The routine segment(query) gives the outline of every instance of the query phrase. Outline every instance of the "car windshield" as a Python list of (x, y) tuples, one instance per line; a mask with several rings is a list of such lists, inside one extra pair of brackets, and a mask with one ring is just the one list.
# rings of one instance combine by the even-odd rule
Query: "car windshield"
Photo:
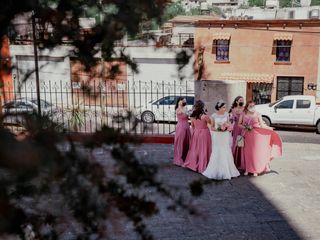
[(269, 107), (271, 107), (283, 100), (283, 98), (281, 98), (275, 102), (269, 104)]
[[(47, 108), (51, 106), (53, 105), (49, 103), (44, 100), (40, 100), (41, 107), (43, 108)], [(31, 99), (31, 102), (37, 105), (37, 99), (33, 99), (32, 101)]]

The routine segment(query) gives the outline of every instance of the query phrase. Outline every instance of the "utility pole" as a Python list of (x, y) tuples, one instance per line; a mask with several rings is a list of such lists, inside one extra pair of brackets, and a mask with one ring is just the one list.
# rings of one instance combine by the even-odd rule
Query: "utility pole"
[(38, 113), (39, 117), (41, 114), (41, 109), (40, 92), (39, 74), (38, 61), (38, 54), (37, 47), (36, 30), (35, 15), (35, 11), (32, 11), (32, 31), (33, 37), (34, 55), (35, 71), (36, 83), (37, 101)]

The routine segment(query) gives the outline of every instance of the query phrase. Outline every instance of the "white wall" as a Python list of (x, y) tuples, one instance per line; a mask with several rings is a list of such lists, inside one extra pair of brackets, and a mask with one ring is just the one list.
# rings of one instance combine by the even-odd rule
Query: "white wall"
[[(69, 53), (70, 47), (57, 47), (51, 51), (47, 50), (38, 52), (38, 59), (40, 86), (40, 93), (41, 99), (43, 99), (58, 105), (67, 104), (67, 103), (71, 104), (72, 99), (71, 90), (71, 77)], [(18, 92), (17, 97), (36, 98), (36, 81), (33, 46), (31, 45), (10, 45), (10, 51), (12, 58), (12, 63), (14, 68), (12, 72), (13, 80), (16, 92), (20, 86), (21, 90), (19, 94)]]
[[(172, 32), (173, 37), (172, 35), (171, 43), (174, 45), (178, 45), (180, 44), (179, 39), (179, 34), (183, 33), (184, 34), (195, 34), (195, 29), (193, 25), (187, 24), (177, 24), (177, 25), (173, 27)], [(182, 45), (183, 43), (183, 39), (181, 43)], [(187, 39), (188, 38), (184, 39), (187, 40)]]
[(127, 52), (138, 64), (139, 73), (135, 73), (128, 67), (128, 81), (130, 96), (129, 102), (131, 106), (134, 102), (138, 106), (142, 102), (151, 101), (166, 95), (179, 95), (186, 92), (190, 93), (194, 93), (194, 79), (193, 66), (194, 60), (193, 51), (189, 49), (186, 49), (191, 56), (189, 63), (179, 72), (176, 62), (176, 54), (183, 49), (179, 48), (174, 49), (162, 48), (156, 49), (152, 47), (128, 47)]
[(313, 6), (311, 7), (303, 7), (289, 8), (267, 9), (258, 8), (240, 9), (236, 9), (232, 12), (232, 16), (234, 17), (245, 16), (245, 15), (249, 16), (253, 16), (253, 19), (259, 20), (259, 19), (263, 20), (274, 19), (289, 19), (289, 13), (294, 10), (294, 19), (309, 19), (309, 12), (314, 9), (320, 9), (320, 6)]

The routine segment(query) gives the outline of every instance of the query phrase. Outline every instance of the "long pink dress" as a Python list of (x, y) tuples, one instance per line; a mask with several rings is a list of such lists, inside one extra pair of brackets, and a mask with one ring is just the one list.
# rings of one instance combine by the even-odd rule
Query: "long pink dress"
[(233, 108), (231, 118), (233, 123), (232, 140), (232, 152), (234, 159), (235, 164), (238, 169), (242, 169), (242, 166), (244, 166), (244, 164), (241, 164), (241, 156), (242, 148), (237, 147), (236, 139), (240, 134), (241, 136), (242, 130), (238, 125), (241, 113), (239, 113), (234, 109)]
[(188, 154), (185, 161), (184, 166), (194, 171), (200, 172), (200, 173), (204, 172), (208, 164), (210, 157), (212, 149), (212, 141), (209, 129), (207, 125), (210, 121), (210, 118), (206, 115), (202, 115), (200, 119), (192, 119), (194, 127), (192, 132), (191, 143)]
[(174, 160), (173, 162), (175, 165), (182, 166), (186, 158), (189, 148), (191, 137), (190, 128), (188, 120), (188, 115), (184, 113), (177, 113), (176, 115), (178, 120), (177, 127), (176, 125), (176, 130), (174, 142)]
[(252, 126), (254, 128), (252, 130), (245, 133), (245, 145), (243, 149), (242, 156), (242, 160), (245, 166), (243, 166), (245, 171), (251, 173), (256, 173), (258, 174), (263, 172), (269, 170), (269, 163), (273, 158), (278, 157), (282, 155), (282, 141), (279, 135), (275, 131), (259, 127), (259, 113), (256, 113), (251, 117), (247, 115), (243, 114), (243, 125), (247, 124)]

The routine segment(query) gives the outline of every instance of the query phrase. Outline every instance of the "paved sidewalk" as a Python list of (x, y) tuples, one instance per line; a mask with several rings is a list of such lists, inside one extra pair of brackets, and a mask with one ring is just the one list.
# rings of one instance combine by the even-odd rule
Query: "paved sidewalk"
[[(149, 228), (157, 239), (166, 240), (192, 240), (227, 239), (278, 240), (286, 239), (290, 240), (299, 239), (320, 239), (320, 174), (320, 145), (304, 143), (284, 143), (284, 157), (274, 160), (271, 166), (274, 172), (258, 177), (240, 177), (231, 181), (215, 182), (205, 187), (205, 193), (200, 198), (191, 198), (192, 202), (200, 212), (202, 216), (191, 216), (182, 211), (174, 212), (166, 210), (168, 203), (164, 200), (160, 199), (161, 210), (159, 215), (146, 220)], [(159, 177), (168, 184), (177, 188), (177, 192), (189, 197), (188, 183), (203, 176), (172, 165), (173, 145), (150, 145), (146, 144), (136, 148), (136, 154), (147, 161), (157, 163), (160, 167)], [(119, 236), (113, 239), (138, 239), (133, 233)], [(157, 197), (150, 193), (150, 197)], [(128, 225), (127, 230), (132, 229)]]

